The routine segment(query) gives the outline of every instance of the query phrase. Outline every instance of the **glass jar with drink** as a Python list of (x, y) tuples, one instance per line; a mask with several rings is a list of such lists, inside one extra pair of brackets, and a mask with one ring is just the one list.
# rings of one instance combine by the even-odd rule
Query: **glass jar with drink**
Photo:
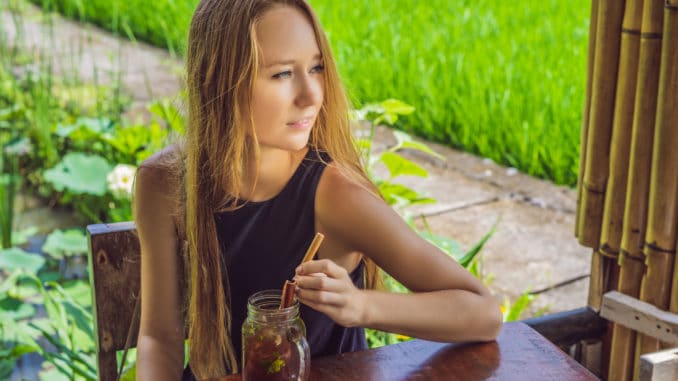
[(281, 305), (281, 290), (265, 290), (254, 294), (248, 299), (248, 315), (242, 327), (242, 369), (243, 381), (308, 381), (310, 369), (310, 352), (306, 336), (305, 326), (299, 315), (299, 303), (295, 298), (289, 306)]

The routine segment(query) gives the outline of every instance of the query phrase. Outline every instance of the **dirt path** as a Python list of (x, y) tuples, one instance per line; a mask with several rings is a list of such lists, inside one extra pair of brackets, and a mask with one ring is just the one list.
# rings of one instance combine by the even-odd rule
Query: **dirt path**
[[(491, 287), (498, 297), (515, 299), (527, 289), (540, 290), (565, 281), (582, 278), (567, 285), (539, 294), (523, 318), (539, 311), (556, 312), (584, 306), (586, 302), (590, 256), (589, 250), (579, 245), (573, 236), (576, 193), (572, 190), (538, 180), (480, 158), (430, 143), (446, 160), (433, 160), (412, 154), (408, 154), (431, 173), (428, 179), (406, 179), (402, 180), (438, 199), (437, 204), (418, 208), (415, 212), (424, 214), (433, 232), (456, 238), (467, 249), (485, 234), (501, 218), (497, 231), (482, 251), (482, 263), (485, 274), (492, 278)], [(170, 97), (178, 100), (181, 86), (182, 63), (163, 50), (143, 44), (122, 40), (96, 28), (55, 17), (50, 29), (44, 24), (39, 10), (27, 4), (19, 27), (8, 12), (2, 12), (0, 23), (6, 40), (39, 57), (53, 60), (56, 70), (67, 75), (76, 75), (84, 81), (106, 83), (119, 74), (123, 90), (133, 98), (132, 115), (142, 109), (147, 102), (155, 97)], [(395, 141), (386, 128), (378, 130), (375, 145), (377, 149), (382, 149)], [(24, 217), (23, 224), (38, 223)], [(32, 211), (30, 207), (23, 213), (28, 216)]]

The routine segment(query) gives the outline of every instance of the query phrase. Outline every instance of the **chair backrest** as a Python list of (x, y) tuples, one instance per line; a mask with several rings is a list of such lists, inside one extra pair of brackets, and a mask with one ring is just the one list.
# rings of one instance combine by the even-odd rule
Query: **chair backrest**
[(138, 313), (134, 316), (136, 302), (139, 296), (140, 284), (140, 245), (133, 221), (113, 224), (97, 224), (87, 226), (89, 246), (88, 258), (90, 283), (92, 287), (94, 330), (96, 336), (98, 379), (104, 381), (115, 380), (117, 375), (116, 352), (124, 349), (128, 334), (131, 334), (130, 347), (135, 347), (138, 333), (138, 324), (134, 324), (134, 332), (129, 332), (133, 322), (138, 321)]

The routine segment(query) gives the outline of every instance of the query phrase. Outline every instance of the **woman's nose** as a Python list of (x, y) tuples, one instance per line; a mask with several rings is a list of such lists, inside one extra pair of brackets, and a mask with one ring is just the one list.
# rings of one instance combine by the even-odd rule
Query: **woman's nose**
[(301, 108), (318, 104), (322, 102), (323, 92), (323, 88), (322, 77), (315, 75), (307, 75), (299, 78), (298, 91), (295, 101), (296, 105)]

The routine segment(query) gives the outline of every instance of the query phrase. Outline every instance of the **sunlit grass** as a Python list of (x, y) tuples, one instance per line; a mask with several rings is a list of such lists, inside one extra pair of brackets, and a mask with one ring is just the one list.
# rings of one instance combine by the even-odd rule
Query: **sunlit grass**
[[(529, 0), (518, 3), (489, 1), (411, 0), (330, 1), (312, 0), (333, 44), (342, 74), (356, 106), (389, 98), (397, 98), (415, 106), (418, 111), (403, 120), (401, 128), (517, 168), (533, 175), (572, 185), (576, 182), (579, 138), (584, 88), (589, 8), (588, 1)], [(197, 0), (156, 1), (124, 0), (31, 0), (48, 8), (55, 6), (72, 17), (93, 22), (132, 38), (149, 41), (179, 54), (183, 54), (188, 24)]]

